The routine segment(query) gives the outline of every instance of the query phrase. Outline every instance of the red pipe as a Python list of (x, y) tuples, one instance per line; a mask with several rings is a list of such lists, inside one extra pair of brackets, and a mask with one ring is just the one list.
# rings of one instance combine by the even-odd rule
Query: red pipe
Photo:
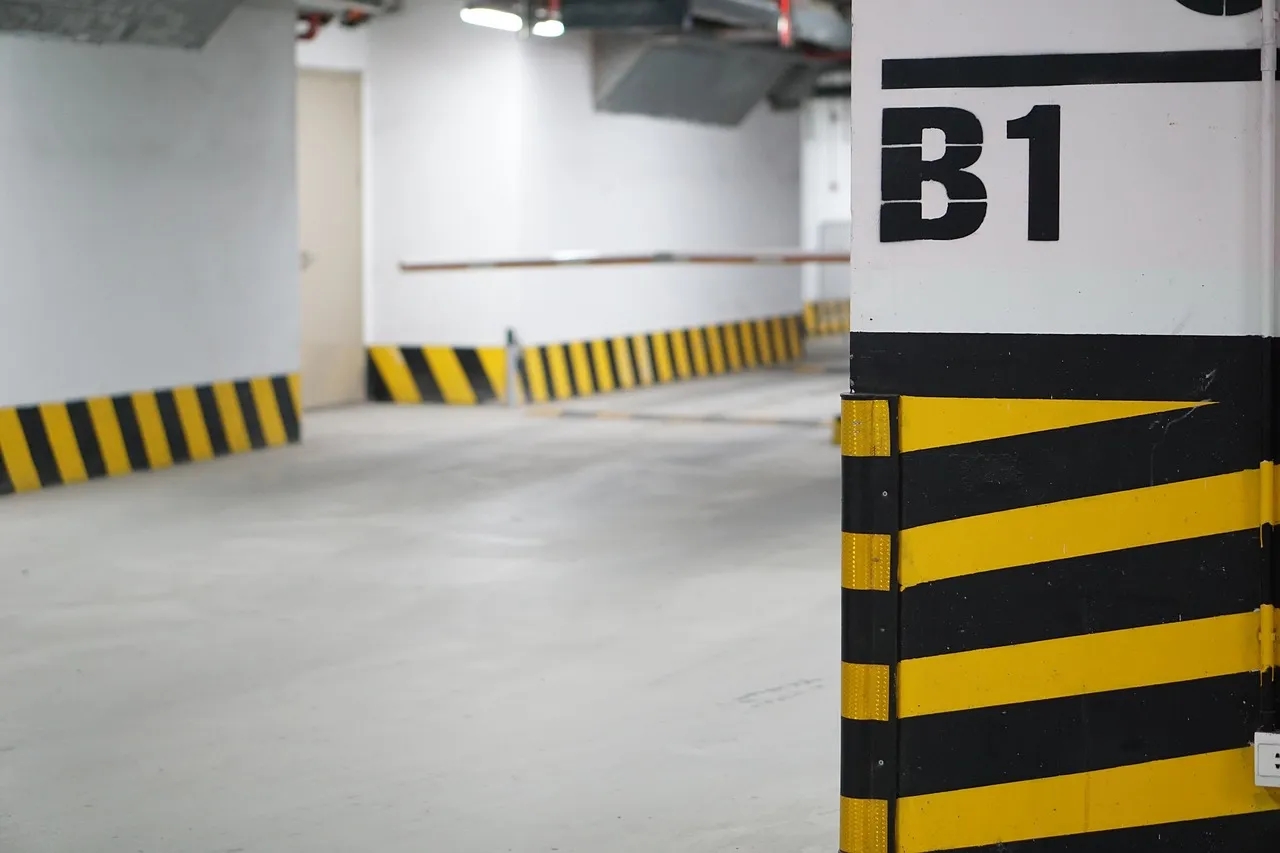
[(778, 22), (779, 44), (785, 48), (789, 48), (793, 45), (792, 27), (791, 0), (778, 0), (779, 13)]

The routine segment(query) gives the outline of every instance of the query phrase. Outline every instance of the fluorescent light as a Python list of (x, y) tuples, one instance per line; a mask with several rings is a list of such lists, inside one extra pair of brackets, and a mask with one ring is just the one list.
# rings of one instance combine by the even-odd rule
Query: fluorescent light
[(532, 35), (551, 38), (562, 36), (565, 30), (563, 23), (558, 19), (551, 18), (536, 22), (532, 28)]
[(517, 14), (507, 11), (483, 7), (465, 7), (460, 10), (460, 17), (462, 21), (468, 24), (511, 32), (519, 32), (523, 27), (523, 19)]

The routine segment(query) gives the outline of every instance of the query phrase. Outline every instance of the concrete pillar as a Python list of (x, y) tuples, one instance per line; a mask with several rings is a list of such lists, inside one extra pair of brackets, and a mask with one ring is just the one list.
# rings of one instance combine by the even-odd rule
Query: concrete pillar
[(854, 0), (851, 392), (843, 406), (844, 673), (841, 846), (845, 852), (1260, 853), (1280, 845), (1280, 798), (1254, 784), (1253, 733), (1274, 728), (1273, 523), (1274, 296), (1263, 193), (1262, 26), (1256, 0), (965, 0)]

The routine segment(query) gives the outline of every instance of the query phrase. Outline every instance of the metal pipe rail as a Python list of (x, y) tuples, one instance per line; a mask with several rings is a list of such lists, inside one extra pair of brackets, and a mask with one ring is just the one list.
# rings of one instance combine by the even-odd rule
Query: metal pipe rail
[(810, 264), (846, 264), (851, 261), (848, 254), (809, 251), (798, 249), (760, 250), (750, 252), (678, 252), (668, 251), (649, 253), (561, 252), (542, 257), (465, 261), (423, 262), (400, 262), (400, 271), (406, 273), (445, 272), (470, 270), (527, 269), (584, 266), (624, 266), (668, 264), (791, 266)]

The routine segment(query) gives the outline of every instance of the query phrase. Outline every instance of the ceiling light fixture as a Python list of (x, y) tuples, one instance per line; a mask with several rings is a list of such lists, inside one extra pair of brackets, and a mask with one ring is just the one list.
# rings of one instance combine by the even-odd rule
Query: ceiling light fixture
[(560, 0), (548, 0), (546, 6), (539, 11), (539, 18), (532, 27), (531, 31), (533, 35), (542, 37), (553, 38), (561, 36), (565, 31), (560, 12)]
[(512, 12), (484, 6), (465, 6), (460, 11), (460, 17), (462, 21), (468, 24), (510, 32), (518, 32), (523, 29), (524, 23), (521, 16)]

